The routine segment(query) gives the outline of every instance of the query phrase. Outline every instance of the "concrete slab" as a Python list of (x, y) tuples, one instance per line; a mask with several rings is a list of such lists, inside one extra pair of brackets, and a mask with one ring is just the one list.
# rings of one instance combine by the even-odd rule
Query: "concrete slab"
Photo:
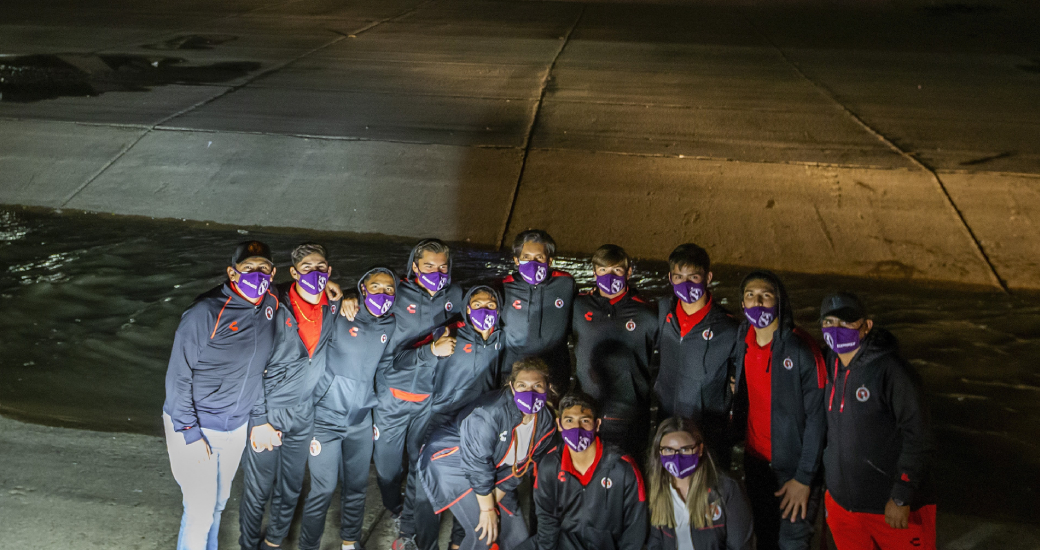
[(1028, 176), (988, 173), (947, 173), (939, 174), (947, 189), (969, 223), (1001, 275), (1012, 288), (1035, 289), (1040, 288), (1040, 176)]
[(314, 58), (354, 59), (451, 63), (474, 63), (549, 64), (560, 47), (560, 38), (525, 38), (499, 39), (488, 36), (457, 36), (453, 37), (399, 34), (378, 27), (372, 31), (364, 34), (363, 38), (346, 40), (314, 54)]
[(89, 52), (102, 50), (126, 43), (143, 42), (156, 35), (157, 31), (153, 29), (105, 27), (84, 27), (49, 25), (0, 25), (0, 55), (21, 55), (75, 52)]
[(224, 93), (228, 88), (221, 86), (192, 86), (171, 85), (154, 87), (140, 91), (109, 91), (94, 97), (64, 97), (29, 103), (0, 102), (0, 117), (126, 125), (153, 125), (181, 111)]
[[(357, 138), (361, 139), (474, 146), (517, 147), (522, 144), (534, 110), (534, 101), (424, 96), (421, 88), (400, 91), (395, 95), (306, 90), (291, 90), (247, 87), (169, 122), (166, 127), (193, 129)], [(422, 86), (422, 82), (414, 82), (413, 86)]]
[(497, 243), (506, 220), (508, 202), (518, 176), (520, 152), (512, 149), (489, 149), (376, 142), (308, 139), (279, 136), (170, 131), (153, 131), (68, 204), (69, 208), (135, 215), (215, 221), (229, 224), (276, 226), (408, 236), (437, 235), (445, 239), (486, 244)]
[(864, 169), (662, 158), (569, 151), (536, 151), (528, 158), (506, 242), (518, 232), (531, 227), (544, 228), (569, 249), (587, 252), (606, 242), (620, 244), (635, 256), (662, 259), (680, 242), (696, 242), (707, 248), (718, 263), (861, 276), (951, 281), (983, 285), (993, 284), (990, 273), (954, 214), (941, 197), (929, 175), (922, 171)]
[(4, 129), (0, 134), (0, 203), (59, 208), (66, 198), (143, 133), (141, 129), (88, 126), (59, 122), (25, 121), (4, 120), (0, 124)]

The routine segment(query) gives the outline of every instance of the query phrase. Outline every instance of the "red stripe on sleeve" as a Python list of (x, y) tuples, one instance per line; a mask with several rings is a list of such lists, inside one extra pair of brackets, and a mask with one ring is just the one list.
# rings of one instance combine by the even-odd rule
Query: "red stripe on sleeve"
[(639, 501), (644, 503), (646, 499), (646, 492), (643, 478), (639, 468), (634, 459), (627, 455), (623, 455), (621, 458), (627, 462), (632, 466), (637, 481)]

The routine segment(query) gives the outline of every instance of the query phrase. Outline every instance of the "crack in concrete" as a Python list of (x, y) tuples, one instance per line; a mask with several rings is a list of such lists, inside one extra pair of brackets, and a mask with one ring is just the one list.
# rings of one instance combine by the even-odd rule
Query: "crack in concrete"
[(574, 22), (561, 40), (561, 44), (546, 71), (541, 83), (539, 97), (534, 107), (534, 112), (523, 145), (523, 153), (516, 183), (510, 197), (508, 213), (502, 227), (498, 244), (500, 250), (504, 245), (506, 235), (514, 213), (519, 191), (525, 171), (528, 158), (532, 149), (533, 135), (537, 128), (538, 121), (547, 91), (548, 85), (552, 78), (553, 71), (560, 57), (568, 44), (573, 33), (584, 15), (587, 5), (583, 3)]
[(1010, 288), (999, 272), (961, 210), (956, 204), (936, 170), (924, 163), (913, 154), (899, 147), (894, 141), (871, 126), (860, 116), (838, 99), (837, 95), (827, 86), (811, 78), (796, 64), (786, 54), (770, 37), (757, 26), (751, 18), (741, 11), (742, 16), (763, 41), (775, 49), (784, 62), (822, 95), (834, 103), (849, 117), (863, 129), (883, 143), (890, 149), (905, 159), (912, 165), (930, 174), (938, 187), (947, 204), (959, 221), (961, 226), (973, 244), (977, 253), (988, 269), (994, 284), (1006, 294), (1011, 294)]

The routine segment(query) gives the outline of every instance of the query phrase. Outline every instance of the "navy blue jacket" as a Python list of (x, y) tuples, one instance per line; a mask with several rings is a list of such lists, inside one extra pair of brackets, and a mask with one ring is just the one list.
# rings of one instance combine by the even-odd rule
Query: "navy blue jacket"
[[(391, 349), (394, 353), (411, 347), (424, 338), (436, 327), (448, 324), (465, 312), (462, 287), (450, 282), (441, 289), (432, 295), (417, 282), (417, 274), (410, 268), (414, 262), (414, 249), (409, 258), (406, 275), (396, 287), (396, 298), (391, 310), (396, 318), (396, 328), (391, 340)], [(451, 264), (449, 260), (449, 275), (451, 271)]]
[[(575, 296), (575, 282), (571, 275), (563, 271), (553, 270), (548, 278), (537, 285), (530, 285), (521, 276), (508, 275), (503, 281), (504, 302), (500, 307), (506, 350), (503, 366), (503, 374), (509, 374), (514, 362), (529, 356), (536, 356), (544, 360), (549, 366), (555, 383), (566, 383), (571, 375), (571, 365), (568, 339), (571, 329), (571, 318)], [(567, 388), (557, 388), (563, 392)]]
[(171, 418), (175, 430), (184, 434), (185, 442), (190, 444), (202, 438), (201, 428), (223, 431), (232, 431), (244, 425), (257, 402), (263, 403), (263, 372), (272, 351), (276, 327), (275, 315), (279, 307), (279, 299), (270, 290), (256, 306), (236, 293), (227, 282), (199, 296), (183, 314), (175, 336), (165, 382), (166, 396), (163, 409)]

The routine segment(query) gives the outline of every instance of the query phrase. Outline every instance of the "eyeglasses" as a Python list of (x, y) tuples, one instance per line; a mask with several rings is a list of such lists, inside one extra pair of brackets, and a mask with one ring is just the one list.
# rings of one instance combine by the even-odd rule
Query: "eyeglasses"
[(659, 447), (659, 451), (660, 455), (665, 456), (672, 456), (676, 454), (689, 455), (695, 454), (697, 449), (698, 445), (692, 445), (690, 446), (686, 446), (679, 449), (674, 448), (665, 446)]

